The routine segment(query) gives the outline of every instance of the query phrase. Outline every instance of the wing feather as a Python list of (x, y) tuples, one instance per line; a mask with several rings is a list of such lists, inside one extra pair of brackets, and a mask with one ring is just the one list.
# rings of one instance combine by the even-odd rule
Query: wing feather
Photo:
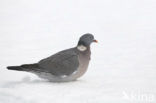
[(39, 66), (43, 69), (44, 69), (45, 72), (49, 72), (56, 76), (66, 75), (70, 75), (71, 74), (78, 69), (79, 63), (77, 54), (75, 50), (74, 49), (73, 47), (72, 49), (70, 49), (63, 51), (60, 52), (47, 58), (42, 60), (39, 62)]

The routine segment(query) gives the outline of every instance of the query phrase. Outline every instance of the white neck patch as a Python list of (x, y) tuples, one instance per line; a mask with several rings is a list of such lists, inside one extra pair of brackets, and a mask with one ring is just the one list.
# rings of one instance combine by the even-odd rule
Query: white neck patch
[(83, 51), (88, 50), (86, 49), (88, 48), (83, 45), (79, 45), (78, 47), (77, 45), (77, 49), (80, 51)]

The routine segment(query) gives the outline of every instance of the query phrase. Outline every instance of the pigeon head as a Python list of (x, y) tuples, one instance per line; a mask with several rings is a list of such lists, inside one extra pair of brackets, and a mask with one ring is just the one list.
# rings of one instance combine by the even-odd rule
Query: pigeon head
[(79, 46), (77, 46), (80, 51), (85, 51), (87, 48), (88, 47), (92, 44), (90, 43), (96, 42), (97, 44), (97, 40), (95, 40), (93, 35), (89, 33), (82, 35), (79, 40), (78, 45)]
[(82, 45), (87, 47), (91, 45), (91, 43), (96, 42), (97, 44), (97, 40), (95, 40), (93, 35), (89, 33), (82, 35), (79, 40), (78, 45)]

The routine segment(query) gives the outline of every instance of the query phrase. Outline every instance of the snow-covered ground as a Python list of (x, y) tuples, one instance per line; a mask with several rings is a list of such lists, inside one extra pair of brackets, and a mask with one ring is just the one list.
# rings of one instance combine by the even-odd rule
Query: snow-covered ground
[[(156, 103), (156, 0), (76, 0), (23, 0), (1, 0), (0, 3), (0, 75), (0, 103)], [(92, 44), (92, 59), (87, 73), (81, 78), (78, 81), (66, 83), (52, 83), (39, 79), (36, 75), (25, 72), (11, 71), (6, 70), (6, 66), (13, 65), (18, 65), (26, 63), (34, 63), (61, 50), (75, 46), (77, 43), (79, 38), (82, 34), (88, 32), (93, 33), (95, 37), (99, 42), (99, 44)]]

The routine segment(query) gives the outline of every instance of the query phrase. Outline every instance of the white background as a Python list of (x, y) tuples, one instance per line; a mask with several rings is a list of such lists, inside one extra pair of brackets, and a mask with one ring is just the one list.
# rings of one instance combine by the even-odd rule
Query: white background
[[(156, 103), (156, 0), (76, 0), (13, 0), (1, 0), (0, 3), (0, 103), (105, 103)], [(90, 63), (89, 69), (85, 75), (76, 82), (64, 83), (52, 83), (41, 80), (33, 74), (15, 71), (8, 71), (5, 66), (18, 65), (30, 63), (34, 63), (61, 50), (76, 46), (79, 38), (83, 34), (88, 32), (94, 34), (95, 38), (100, 42), (92, 45), (92, 59)], [(146, 97), (141, 98), (142, 94)], [(125, 92), (128, 98), (125, 98)]]

